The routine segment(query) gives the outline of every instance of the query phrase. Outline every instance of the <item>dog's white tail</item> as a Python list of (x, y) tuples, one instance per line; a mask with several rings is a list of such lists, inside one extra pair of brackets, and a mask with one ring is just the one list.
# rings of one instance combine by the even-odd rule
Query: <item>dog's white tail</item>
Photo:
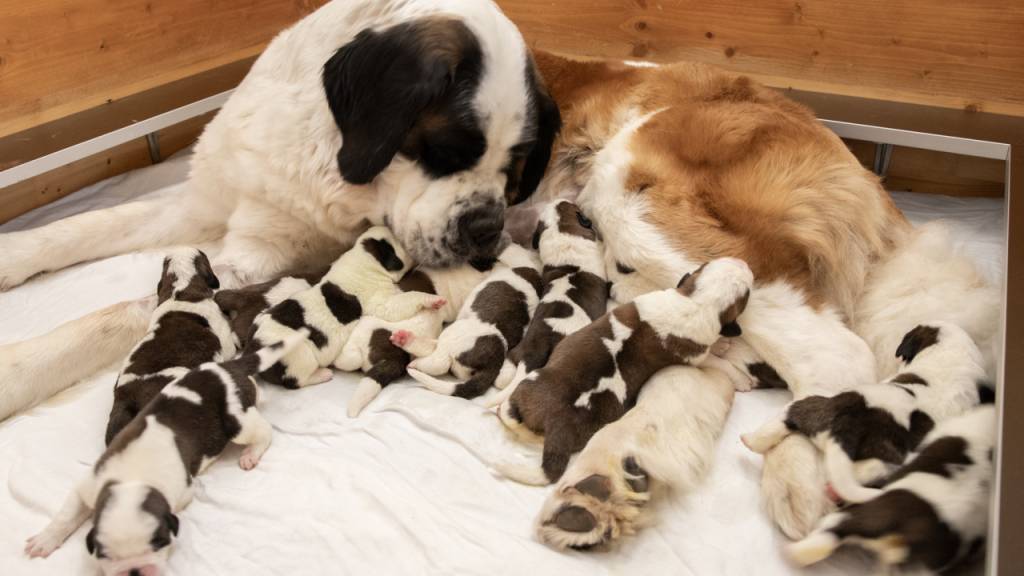
[(119, 303), (66, 323), (47, 333), (30, 339), (0, 347), (0, 420), (36, 404), (107, 367), (122, 361), (132, 348), (146, 334), (156, 302), (156, 297)]
[(881, 490), (863, 486), (857, 481), (854, 463), (838, 443), (829, 438), (824, 452), (826, 473), (834, 491), (840, 498), (849, 503), (861, 503), (872, 499), (881, 494)]
[(425, 373), (418, 369), (409, 367), (406, 372), (416, 381), (428, 389), (437, 393), (447, 395), (452, 395), (457, 385), (462, 382), (444, 380), (435, 376)]
[(382, 386), (372, 378), (364, 377), (360, 381), (353, 395), (349, 400), (347, 407), (347, 413), (348, 417), (353, 418), (357, 417), (362, 411), (382, 390)]

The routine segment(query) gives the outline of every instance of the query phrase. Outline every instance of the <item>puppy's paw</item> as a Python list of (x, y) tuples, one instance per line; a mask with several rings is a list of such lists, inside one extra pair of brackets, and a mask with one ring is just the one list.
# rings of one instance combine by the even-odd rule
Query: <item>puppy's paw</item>
[(261, 458), (261, 454), (256, 453), (251, 447), (247, 447), (240, 456), (239, 461), (239, 465), (242, 470), (251, 470), (257, 466)]
[(414, 337), (413, 333), (407, 330), (396, 330), (391, 334), (390, 341), (392, 344), (401, 348), (407, 346), (412, 341)]
[(429, 303), (429, 308), (433, 310), (439, 310), (447, 304), (447, 300), (443, 298), (438, 298)]
[(544, 542), (557, 548), (586, 549), (608, 543), (635, 532), (643, 507), (650, 499), (650, 481), (647, 473), (632, 456), (626, 456), (618, 465), (610, 464), (601, 471), (592, 466), (579, 466), (569, 469), (543, 507), (538, 523), (538, 536)]
[(39, 557), (44, 558), (48, 557), (51, 553), (61, 546), (63, 540), (57, 535), (49, 531), (46, 530), (28, 539), (25, 546), (25, 553), (31, 558), (35, 558)]

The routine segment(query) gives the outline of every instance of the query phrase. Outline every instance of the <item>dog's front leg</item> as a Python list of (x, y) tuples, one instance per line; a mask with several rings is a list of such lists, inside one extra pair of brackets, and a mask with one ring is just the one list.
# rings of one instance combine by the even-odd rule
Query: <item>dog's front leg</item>
[(670, 489), (677, 491), (691, 490), (700, 482), (711, 460), (716, 440), (723, 427), (734, 397), (734, 388), (727, 376), (716, 370), (677, 366), (660, 371), (648, 381), (641, 393), (637, 405), (621, 419), (606, 426), (594, 435), (580, 454), (570, 465), (543, 507), (538, 520), (538, 535), (544, 542), (557, 547), (584, 548), (603, 543), (634, 533), (640, 525), (644, 509), (653, 496)]

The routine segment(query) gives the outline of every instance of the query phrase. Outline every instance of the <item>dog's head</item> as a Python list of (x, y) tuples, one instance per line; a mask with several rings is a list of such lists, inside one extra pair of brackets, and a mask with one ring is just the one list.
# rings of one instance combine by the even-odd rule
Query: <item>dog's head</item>
[(753, 283), (753, 274), (746, 263), (736, 258), (718, 258), (703, 265), (693, 272), (684, 275), (677, 285), (677, 290), (683, 295), (712, 306), (719, 311), (720, 335), (728, 337), (735, 337), (743, 334), (737, 320), (746, 307)]
[(108, 482), (101, 490), (98, 496), (94, 513), (94, 526), (86, 536), (86, 546), (89, 553), (96, 557), (105, 576), (158, 576), (163, 573), (172, 540), (178, 534), (179, 522), (166, 498), (156, 489), (138, 482)]
[(414, 263), (401, 244), (387, 227), (375, 226), (363, 233), (357, 240), (353, 250), (358, 250), (365, 254), (370, 261), (384, 269), (396, 283), (413, 267)]
[(220, 285), (207, 256), (200, 250), (193, 248), (183, 248), (171, 252), (164, 258), (161, 278), (157, 285), (158, 302), (162, 303), (169, 299), (191, 302), (198, 302), (212, 297), (215, 291)]
[(323, 79), (327, 100), (343, 138), (337, 161), (343, 179), (354, 184), (373, 184), (380, 198), (380, 223), (388, 224), (417, 261), (428, 266), (444, 266), (477, 257), (493, 256), (498, 247), (506, 206), (525, 200), (537, 187), (550, 157), (552, 142), (561, 124), (558, 108), (547, 93), (523, 41), (513, 24), (491, 3), (465, 3), (450, 14), (421, 17), (384, 28), (363, 30), (350, 42), (339, 48), (324, 66)]

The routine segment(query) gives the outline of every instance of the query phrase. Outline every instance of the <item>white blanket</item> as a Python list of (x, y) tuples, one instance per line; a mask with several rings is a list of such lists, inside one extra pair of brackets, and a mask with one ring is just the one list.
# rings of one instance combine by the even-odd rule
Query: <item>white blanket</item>
[[(784, 541), (759, 508), (760, 459), (741, 446), (738, 436), (781, 408), (789, 394), (777, 390), (738, 394), (708, 478), (700, 489), (663, 504), (655, 525), (605, 552), (556, 552), (535, 541), (532, 524), (548, 489), (525, 487), (496, 477), (473, 454), (482, 450), (520, 449), (508, 443), (498, 421), (473, 403), (432, 394), (402, 382), (386, 389), (357, 420), (345, 417), (345, 407), (358, 376), (340, 373), (331, 382), (300, 391), (268, 389), (263, 409), (275, 432), (272, 446), (256, 469), (244, 473), (237, 465), (238, 450), (232, 446), (197, 482), (196, 498), (181, 516), (180, 536), (171, 554), (171, 575), (421, 574), (542, 575), (598, 574), (767, 575), (793, 573), (779, 552)], [(111, 371), (86, 381), (42, 405), (0, 424), (0, 575), (92, 573), (84, 545), (85, 526), (48, 559), (29, 560), (22, 552), (23, 541), (46, 524), (75, 482), (100, 455), (115, 373)], [(0, 344), (46, 332), (63, 322), (118, 301), (144, 296), (154, 290), (162, 254), (151, 253), (122, 256), (47, 275), (0, 296)], [(948, 216), (958, 239), (992, 281), (1002, 280), (1004, 206), (1001, 200), (961, 199), (915, 194), (896, 194), (897, 201), (915, 223)], [(0, 232), (31, 227), (80, 211), (115, 204), (184, 180), (184, 156), (92, 187), (0, 227)], [(805, 574), (861, 573), (865, 559), (858, 553), (845, 553)], [(465, 428), (474, 445), (463, 446), (434, 425), (445, 420)]]

